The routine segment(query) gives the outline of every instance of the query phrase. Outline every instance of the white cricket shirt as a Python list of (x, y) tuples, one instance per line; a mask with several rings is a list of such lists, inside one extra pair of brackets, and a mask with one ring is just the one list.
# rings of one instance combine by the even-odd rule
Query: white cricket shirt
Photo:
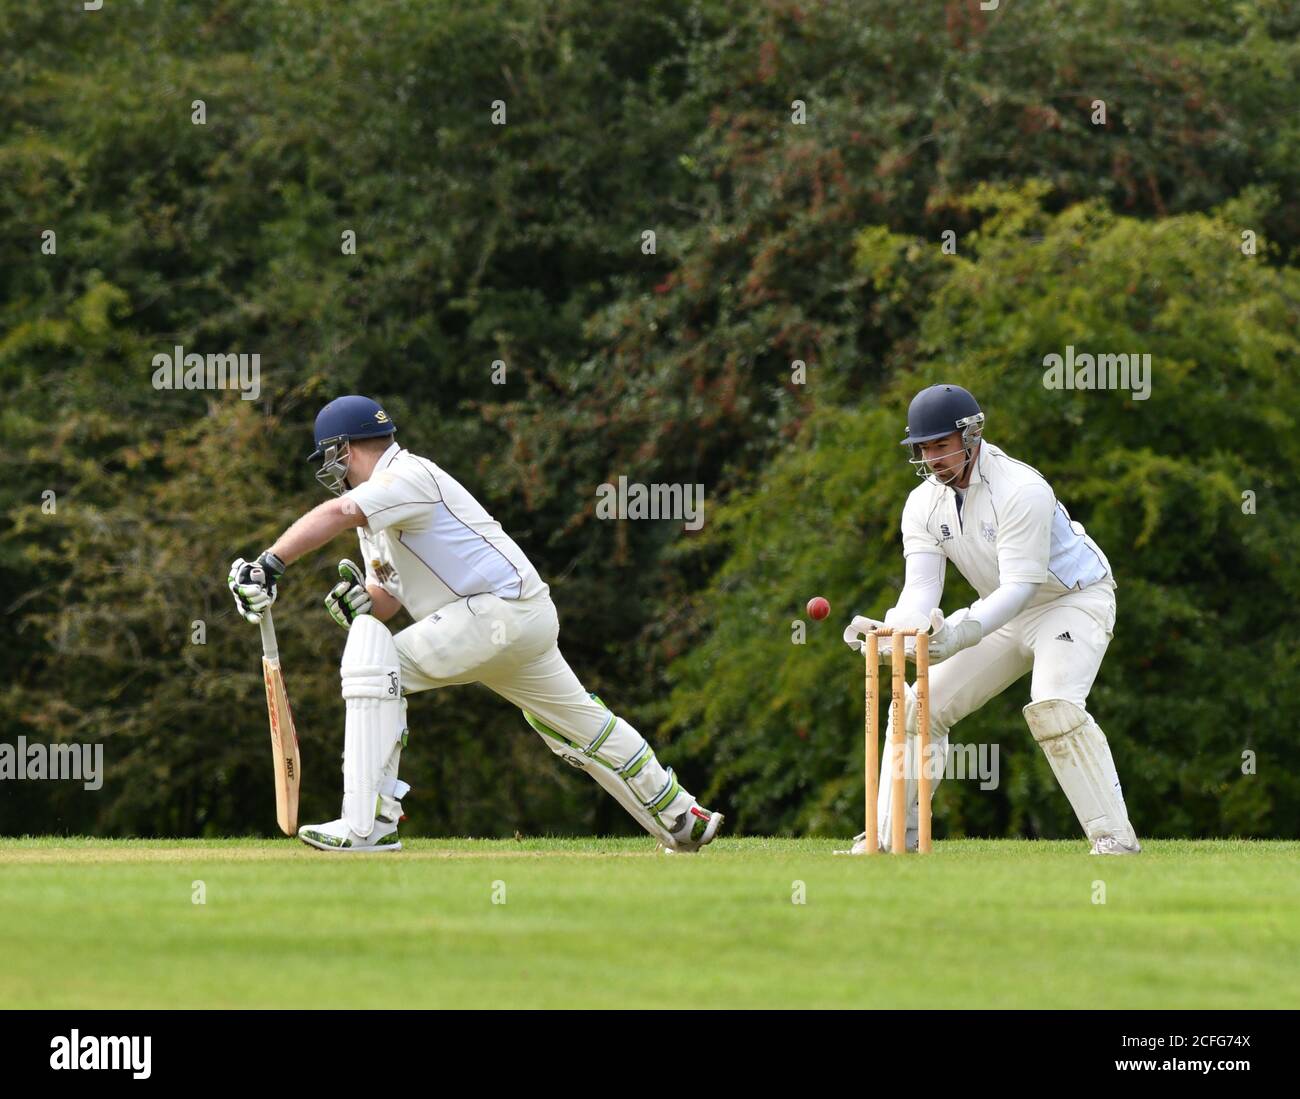
[(1112, 575), (1106, 556), (1056, 498), (1052, 488), (1037, 470), (1012, 458), (991, 443), (982, 442), (959, 515), (954, 490), (928, 477), (908, 495), (901, 522), (904, 555), (938, 552), (951, 561), (983, 599), (1004, 583), (1017, 581), (1041, 584), (1027, 606), (1037, 606), (1071, 590), (1082, 589)]
[(359, 507), (368, 520), (358, 531), (368, 582), (379, 585), (400, 601), (415, 619), (423, 618), (454, 601), (475, 594), (490, 593), (504, 599), (527, 598), (545, 591), (546, 586), (519, 546), (461, 484), (428, 459), (414, 455), (394, 442), (382, 455), (368, 481), (344, 494)]

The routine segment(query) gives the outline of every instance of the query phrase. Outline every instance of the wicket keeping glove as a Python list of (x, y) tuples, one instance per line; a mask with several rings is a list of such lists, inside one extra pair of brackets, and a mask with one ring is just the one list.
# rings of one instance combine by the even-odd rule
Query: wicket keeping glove
[[(858, 652), (862, 652), (865, 644), (864, 635), (877, 629), (886, 628), (884, 623), (865, 616), (858, 615), (853, 617), (850, 623), (843, 632), (843, 639), (848, 646)], [(878, 662), (883, 665), (890, 662), (890, 644), (887, 638), (883, 638), (879, 640), (878, 655)]]
[(979, 620), (969, 615), (967, 610), (958, 610), (947, 622), (940, 608), (931, 610), (929, 651), (931, 663), (937, 663), (947, 659), (962, 650), (978, 643), (983, 638), (983, 627)]

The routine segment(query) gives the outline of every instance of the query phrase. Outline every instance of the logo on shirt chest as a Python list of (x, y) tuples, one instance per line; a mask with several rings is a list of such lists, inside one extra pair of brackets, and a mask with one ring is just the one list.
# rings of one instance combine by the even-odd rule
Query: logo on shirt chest
[(980, 532), (985, 541), (991, 543), (996, 542), (996, 528), (990, 523), (986, 521), (981, 521), (980, 526)]
[(940, 525), (941, 542), (951, 540), (953, 536), (951, 529), (948, 524), (944, 523)]
[(390, 564), (386, 563), (375, 557), (370, 562), (372, 570), (381, 584), (386, 584), (393, 580), (397, 575), (394, 567)]

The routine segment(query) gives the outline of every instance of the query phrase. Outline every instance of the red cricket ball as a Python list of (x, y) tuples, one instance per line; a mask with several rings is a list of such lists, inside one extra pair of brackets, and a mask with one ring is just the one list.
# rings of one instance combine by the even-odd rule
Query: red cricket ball
[(807, 605), (807, 612), (810, 617), (816, 620), (821, 620), (826, 618), (830, 612), (830, 605), (827, 599), (820, 596), (811, 598)]

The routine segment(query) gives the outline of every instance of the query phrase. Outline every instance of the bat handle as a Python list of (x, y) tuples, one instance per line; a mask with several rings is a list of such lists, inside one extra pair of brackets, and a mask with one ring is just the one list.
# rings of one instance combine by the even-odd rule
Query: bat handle
[(278, 647), (271, 612), (269, 608), (263, 612), (259, 625), (260, 627), (264, 657), (271, 660), (278, 660)]

